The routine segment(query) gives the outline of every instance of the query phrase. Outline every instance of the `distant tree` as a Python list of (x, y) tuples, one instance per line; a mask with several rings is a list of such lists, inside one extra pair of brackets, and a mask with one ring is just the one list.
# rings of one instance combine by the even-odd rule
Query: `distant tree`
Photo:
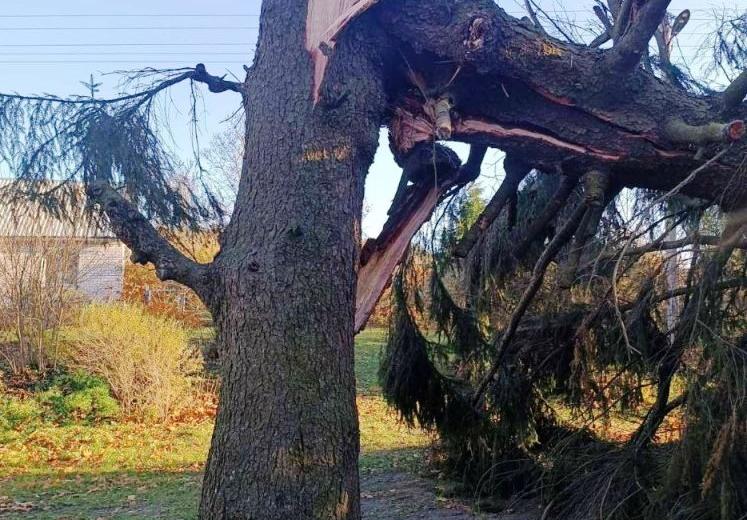
[(453, 205), (455, 207), (448, 214), (441, 231), (441, 247), (446, 254), (450, 254), (456, 244), (464, 237), (467, 232), (474, 224), (485, 209), (486, 203), (483, 197), (482, 190), (478, 185), (472, 185), (458, 194), (457, 199)]

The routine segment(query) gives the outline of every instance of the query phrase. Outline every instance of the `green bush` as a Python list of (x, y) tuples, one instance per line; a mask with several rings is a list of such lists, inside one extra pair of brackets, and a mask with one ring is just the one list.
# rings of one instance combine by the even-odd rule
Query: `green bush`
[(70, 422), (74, 420), (83, 420), (93, 422), (104, 419), (116, 417), (120, 412), (118, 403), (112, 396), (108, 385), (104, 380), (81, 371), (77, 371), (70, 374), (65, 374), (55, 377), (47, 389), (39, 394), (37, 399), (45, 408), (45, 416), (57, 422)]
[(32, 423), (39, 419), (42, 415), (43, 411), (39, 403), (31, 399), (22, 399), (12, 396), (4, 396), (0, 395), (0, 431), (5, 431), (18, 429), (25, 425)]
[(128, 304), (94, 304), (86, 307), (81, 312), (77, 326), (67, 333), (69, 347), (66, 353), (68, 365), (101, 378), (106, 382), (126, 415), (141, 418), (165, 418), (190, 402), (193, 392), (192, 377), (203, 369), (199, 352), (189, 346), (189, 333), (176, 321), (148, 314), (142, 307)]

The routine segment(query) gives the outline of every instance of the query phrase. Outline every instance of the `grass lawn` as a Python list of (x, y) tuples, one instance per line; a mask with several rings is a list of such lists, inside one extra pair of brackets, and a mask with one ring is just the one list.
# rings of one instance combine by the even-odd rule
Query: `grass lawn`
[[(206, 457), (212, 429), (212, 421), (203, 419), (169, 425), (107, 424), (94, 426), (76, 425), (62, 427), (46, 426), (30, 431), (22, 431), (0, 441), (0, 519), (46, 519), (151, 518), (188, 519), (196, 517), (202, 467)], [(381, 398), (377, 378), (378, 362), (385, 331), (373, 329), (358, 335), (356, 349), (356, 373), (359, 395), (358, 402), (361, 425), (361, 470), (363, 474), (400, 468), (413, 470), (420, 467), (429, 438), (423, 432), (403, 427)]]

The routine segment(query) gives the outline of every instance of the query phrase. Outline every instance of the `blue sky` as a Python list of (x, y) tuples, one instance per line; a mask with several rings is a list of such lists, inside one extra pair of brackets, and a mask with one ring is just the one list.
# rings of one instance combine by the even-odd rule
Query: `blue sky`
[[(99, 96), (111, 95), (116, 91), (117, 77), (103, 74), (112, 71), (148, 67), (167, 68), (205, 63), (211, 73), (234, 75), (243, 79), (243, 64), (250, 64), (256, 41), (261, 0), (131, 0), (127, 2), (104, 2), (96, 0), (36, 0), (29, 2), (10, 2), (5, 0), (0, 18), (0, 64), (3, 70), (0, 90), (25, 93), (84, 94), (86, 89), (79, 83), (93, 74), (96, 81), (103, 83)], [(367, 200), (370, 210), (364, 225), (366, 234), (376, 234), (383, 223), (400, 174), (384, 139), (367, 181)], [(679, 38), (681, 48), (675, 57), (679, 62), (698, 63), (697, 47), (710, 26), (710, 12), (719, 10), (724, 5), (731, 10), (747, 8), (747, 0), (702, 1), (673, 0), (670, 11), (674, 13), (688, 7), (693, 11), (691, 22)], [(239, 107), (238, 97), (229, 93), (205, 95), (200, 141), (206, 143), (228, 123), (221, 123)], [(190, 134), (185, 116), (189, 104), (186, 92), (178, 89), (172, 95), (173, 103), (168, 106), (173, 128), (175, 145), (185, 155), (189, 154)], [(592, 16), (592, 0), (540, 0), (539, 4), (549, 12), (565, 9), (568, 16), (580, 23)], [(501, 177), (499, 155), (486, 160), (484, 184), (489, 191)], [(510, 14), (523, 12), (516, 1), (499, 2)], [(468, 149), (456, 145), (457, 152), (464, 155)]]

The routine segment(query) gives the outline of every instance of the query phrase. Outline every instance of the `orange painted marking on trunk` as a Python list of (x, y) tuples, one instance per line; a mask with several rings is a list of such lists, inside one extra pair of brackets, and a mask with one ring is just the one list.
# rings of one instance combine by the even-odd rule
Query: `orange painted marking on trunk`
[(343, 161), (349, 158), (351, 153), (350, 147), (346, 145), (341, 145), (330, 149), (326, 148), (310, 149), (304, 151), (303, 158), (303, 162), (319, 162), (333, 159), (337, 161)]
[(314, 65), (313, 98), (316, 104), (319, 99), (321, 86), (329, 59), (321, 47), (325, 44), (330, 53), (334, 47), (336, 38), (348, 23), (375, 4), (379, 0), (309, 0), (306, 30), (306, 47), (311, 55)]

